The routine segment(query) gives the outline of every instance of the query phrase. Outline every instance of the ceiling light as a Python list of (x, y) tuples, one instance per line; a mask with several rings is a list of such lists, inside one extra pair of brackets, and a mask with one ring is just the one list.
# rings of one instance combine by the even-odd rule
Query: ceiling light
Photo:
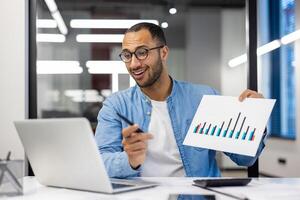
[(162, 28), (167, 28), (168, 27), (168, 23), (166, 22), (162, 22), (161, 25)]
[(128, 72), (126, 68), (124, 63), (121, 61), (87, 61), (86, 63), (86, 67), (87, 67), (90, 74), (128, 74)]
[(62, 34), (66, 35), (68, 32), (68, 30), (61, 15), (59, 11), (52, 13), (52, 16), (55, 20), (57, 22), (58, 28)]
[(65, 35), (59, 34), (37, 34), (36, 39), (37, 42), (52, 42), (61, 43), (65, 42), (66, 38)]
[(45, 0), (45, 2), (48, 8), (51, 13), (57, 11), (58, 10), (57, 7), (56, 2), (53, 0)]
[(78, 42), (82, 42), (99, 43), (122, 43), (122, 42), (124, 35), (125, 34), (78, 34), (76, 37), (76, 41)]
[(177, 9), (174, 7), (173, 7), (169, 9), (169, 13), (173, 15), (177, 13)]
[(101, 102), (105, 99), (103, 97), (99, 95), (98, 91), (96, 90), (90, 89), (92, 90), (66, 90), (64, 93), (65, 96), (69, 97), (75, 102)]
[(51, 19), (37, 19), (37, 20), (36, 24), (37, 28), (56, 28), (57, 26), (57, 24), (55, 20)]
[(104, 89), (102, 90), (101, 91), (101, 95), (105, 97), (107, 97), (111, 95), (112, 93), (113, 92), (109, 89)]
[(230, 60), (228, 63), (229, 67), (234, 67), (246, 62), (247, 62), (247, 56), (248, 55), (244, 54), (242, 55)]
[(79, 66), (79, 62), (77, 61), (62, 61), (44, 60), (40, 60), (38, 61), (37, 62), (37, 74), (81, 74), (83, 70), (82, 67)]
[(300, 29), (298, 30), (293, 32), (289, 34), (288, 34), (281, 38), (281, 43), (283, 44), (287, 44), (295, 41), (296, 40), (300, 39)]
[[(279, 40), (275, 40), (262, 46), (258, 48), (257, 49), (257, 55), (259, 56), (269, 52), (278, 48), (282, 45), (285, 45), (300, 39), (300, 29), (284, 36)], [(244, 54), (240, 56), (232, 59), (228, 62), (228, 64), (230, 67), (234, 67), (246, 62), (247, 62), (247, 58), (246, 54)]]
[(68, 30), (60, 13), (57, 6), (55, 1), (53, 0), (45, 0), (46, 5), (47, 5), (50, 12), (55, 21), (56, 21), (58, 28), (62, 34), (66, 35), (68, 32)]
[(159, 24), (157, 20), (149, 20), (139, 19), (135, 20), (131, 19), (132, 20), (118, 19), (74, 19), (70, 21), (70, 26), (73, 28), (94, 28), (113, 29), (125, 29), (129, 28), (134, 25), (138, 23), (145, 22), (152, 23), (157, 25)]
[(262, 46), (258, 48), (257, 49), (257, 55), (260, 56), (269, 52), (280, 47), (281, 45), (279, 40), (275, 40)]

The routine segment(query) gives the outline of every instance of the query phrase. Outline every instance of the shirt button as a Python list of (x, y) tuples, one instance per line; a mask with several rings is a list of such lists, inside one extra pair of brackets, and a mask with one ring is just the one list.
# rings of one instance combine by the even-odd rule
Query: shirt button
[(151, 114), (152, 113), (148, 111), (146, 114), (150, 116)]

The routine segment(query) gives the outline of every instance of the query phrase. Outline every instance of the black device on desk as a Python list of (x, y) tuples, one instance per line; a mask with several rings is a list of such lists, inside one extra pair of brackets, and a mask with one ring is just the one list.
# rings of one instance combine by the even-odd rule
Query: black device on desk
[(250, 200), (246, 197), (242, 197), (238, 196), (228, 193), (222, 192), (218, 190), (212, 189), (212, 187), (233, 186), (246, 186), (251, 180), (251, 178), (213, 178), (209, 179), (200, 179), (192, 181), (195, 183), (193, 185), (209, 191), (215, 192), (238, 200)]
[(212, 194), (170, 194), (168, 198), (168, 200), (216, 200), (216, 196)]
[(195, 180), (193, 181), (195, 186), (208, 187), (214, 187), (231, 186), (244, 186), (251, 182), (251, 178), (218, 178), (216, 179), (201, 179)]

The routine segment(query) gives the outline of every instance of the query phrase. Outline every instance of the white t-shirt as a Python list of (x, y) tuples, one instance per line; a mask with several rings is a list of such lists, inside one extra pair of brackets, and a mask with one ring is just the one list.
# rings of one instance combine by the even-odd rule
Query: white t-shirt
[(170, 177), (170, 176), (177, 177), (181, 177), (185, 176), (185, 174), (182, 162), (176, 142), (171, 123), (166, 101), (157, 101), (151, 100), (152, 106), (152, 110), (148, 133), (149, 132), (153, 135), (153, 139), (149, 140), (148, 141), (147, 153), (145, 162), (142, 166), (141, 172), (141, 176)]

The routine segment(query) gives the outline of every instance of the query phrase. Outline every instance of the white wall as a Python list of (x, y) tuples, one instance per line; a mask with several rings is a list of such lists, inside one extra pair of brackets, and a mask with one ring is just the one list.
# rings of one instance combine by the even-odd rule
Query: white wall
[[(194, 83), (207, 84), (217, 89), (222, 95), (238, 96), (247, 86), (247, 74), (245, 65), (241, 65), (235, 68), (228, 68), (228, 61), (232, 58), (240, 55), (246, 52), (245, 31), (245, 9), (211, 9), (205, 8), (203, 9), (195, 9), (190, 12), (187, 17), (186, 28), (186, 58), (185, 79)], [(238, 166), (234, 163), (225, 155), (221, 153), (221, 157), (218, 156), (219, 162), (221, 168), (237, 168)]]
[(25, 55), (26, 42), (25, 27), (25, 7), (26, 1), (18, 0), (8, 0), (0, 1), (0, 25), (1, 29), (0, 34), (0, 89), (1, 93), (0, 114), (0, 158), (2, 158), (6, 155), (8, 151), (12, 151), (12, 159), (24, 159), (24, 152), (20, 141), (13, 125), (13, 120), (20, 120), (26, 118), (25, 109), (26, 111), (25, 104), (26, 101), (25, 96), (25, 89), (26, 85), (25, 78), (25, 64), (27, 59)]
[(196, 83), (206, 84), (211, 86), (215, 88), (220, 91), (221, 86), (220, 73), (220, 69), (221, 61), (220, 63), (221, 51), (221, 24), (220, 26), (221, 20), (220, 21), (221, 9), (213, 9), (205, 8), (203, 9), (191, 9), (187, 15), (186, 28), (186, 58), (185, 79), (191, 82)]
[[(221, 66), (220, 70), (221, 76), (221, 94), (229, 96), (238, 96), (241, 92), (247, 88), (247, 71), (246, 64), (240, 65), (234, 68), (230, 68), (228, 65), (229, 60), (246, 52), (245, 13), (245, 9), (223, 9), (221, 12), (221, 58)], [(222, 168), (240, 168), (224, 154), (221, 154), (221, 164), (220, 162)]]
[[(296, 94), (296, 139), (295, 141), (285, 140), (273, 138), (270, 138), (267, 143), (264, 152), (261, 157), (260, 162), (260, 172), (276, 176), (291, 177), (300, 177), (300, 142), (300, 123), (299, 119), (300, 115), (300, 42), (298, 39), (295, 46), (295, 57), (296, 65), (295, 69), (296, 79), (296, 86), (295, 90)], [(300, 28), (300, 2), (295, 0), (296, 6), (296, 30)], [(287, 164), (280, 164), (278, 159), (285, 159)]]
[(238, 96), (241, 92), (247, 88), (247, 72), (246, 63), (233, 68), (228, 67), (228, 61), (233, 58), (241, 55), (246, 52), (245, 14), (245, 9), (223, 9), (221, 13), (221, 70), (220, 68), (221, 76), (221, 92), (223, 95), (234, 96)]

